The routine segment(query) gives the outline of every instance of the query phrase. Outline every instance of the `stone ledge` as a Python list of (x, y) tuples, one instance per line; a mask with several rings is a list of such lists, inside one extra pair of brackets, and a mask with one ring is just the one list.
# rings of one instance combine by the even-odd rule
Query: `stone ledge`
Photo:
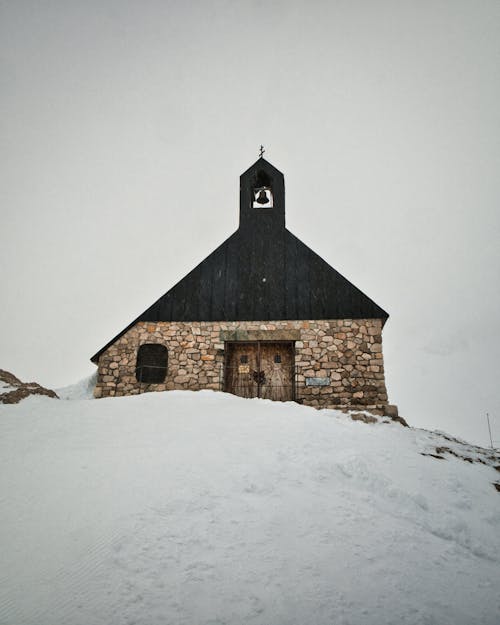
[(220, 333), (220, 340), (223, 341), (235, 342), (240, 341), (296, 341), (300, 339), (301, 331), (292, 329), (276, 330), (250, 330), (238, 329), (233, 331), (222, 330)]

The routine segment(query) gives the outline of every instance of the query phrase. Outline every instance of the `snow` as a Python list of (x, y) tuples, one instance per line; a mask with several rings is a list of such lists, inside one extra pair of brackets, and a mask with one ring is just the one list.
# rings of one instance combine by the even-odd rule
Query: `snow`
[(16, 387), (13, 386), (2, 380), (0, 380), (0, 395), (5, 394), (11, 391), (16, 390)]
[[(348, 625), (497, 625), (500, 621), (500, 495), (492, 485), (500, 475), (488, 464), (469, 463), (445, 451), (441, 460), (421, 454), (435, 452), (436, 445), (484, 459), (492, 455), (435, 433), (388, 424), (355, 422), (340, 413), (203, 391), (156, 393), (124, 398), (60, 401), (36, 395), (16, 405), (0, 405), (0, 496), (1, 508), (0, 623), (8, 625), (206, 625), (210, 624), (309, 625), (343, 624)], [(87, 381), (67, 392), (67, 396), (89, 397)]]
[(91, 375), (74, 384), (56, 390), (58, 397), (65, 400), (90, 399), (94, 399), (93, 393), (97, 379), (97, 371)]

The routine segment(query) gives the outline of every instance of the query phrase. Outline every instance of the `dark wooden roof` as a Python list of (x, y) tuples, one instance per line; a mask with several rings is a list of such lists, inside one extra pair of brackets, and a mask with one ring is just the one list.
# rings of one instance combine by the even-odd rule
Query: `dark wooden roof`
[[(186, 276), (92, 357), (91, 361), (96, 362), (104, 351), (138, 321), (238, 321), (269, 320), (302, 320), (355, 318), (374, 318), (387, 319), (387, 313), (285, 228), (284, 178), (279, 170), (261, 158), (240, 177), (240, 228)], [(272, 188), (274, 204), (273, 208), (253, 208), (254, 190), (263, 186)]]

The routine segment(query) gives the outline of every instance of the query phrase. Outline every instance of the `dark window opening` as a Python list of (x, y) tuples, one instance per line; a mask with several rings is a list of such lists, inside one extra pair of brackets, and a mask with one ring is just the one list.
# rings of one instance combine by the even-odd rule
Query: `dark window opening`
[(164, 345), (158, 344), (144, 344), (139, 347), (137, 356), (136, 371), (136, 375), (137, 381), (146, 383), (155, 384), (163, 383), (166, 377), (168, 361), (168, 350)]
[(281, 356), (280, 354), (276, 354), (274, 358), (274, 362), (276, 363), (280, 363), (282, 362), (281, 360)]
[(249, 363), (248, 362), (248, 356), (246, 355), (242, 355), (240, 358), (240, 363), (245, 364)]

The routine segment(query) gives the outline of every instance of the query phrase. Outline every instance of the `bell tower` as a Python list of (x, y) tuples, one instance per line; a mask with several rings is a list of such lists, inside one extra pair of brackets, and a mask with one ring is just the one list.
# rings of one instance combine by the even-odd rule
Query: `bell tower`
[(286, 244), (284, 175), (261, 156), (240, 178), (240, 224), (237, 232), (238, 276), (239, 291), (235, 304), (235, 313), (244, 318), (255, 318), (257, 309), (259, 319), (276, 319), (285, 307), (285, 270)]
[(251, 229), (258, 232), (282, 230), (285, 228), (285, 211), (284, 178), (282, 173), (261, 156), (252, 166), (241, 175), (240, 180), (240, 229), (244, 230)]

